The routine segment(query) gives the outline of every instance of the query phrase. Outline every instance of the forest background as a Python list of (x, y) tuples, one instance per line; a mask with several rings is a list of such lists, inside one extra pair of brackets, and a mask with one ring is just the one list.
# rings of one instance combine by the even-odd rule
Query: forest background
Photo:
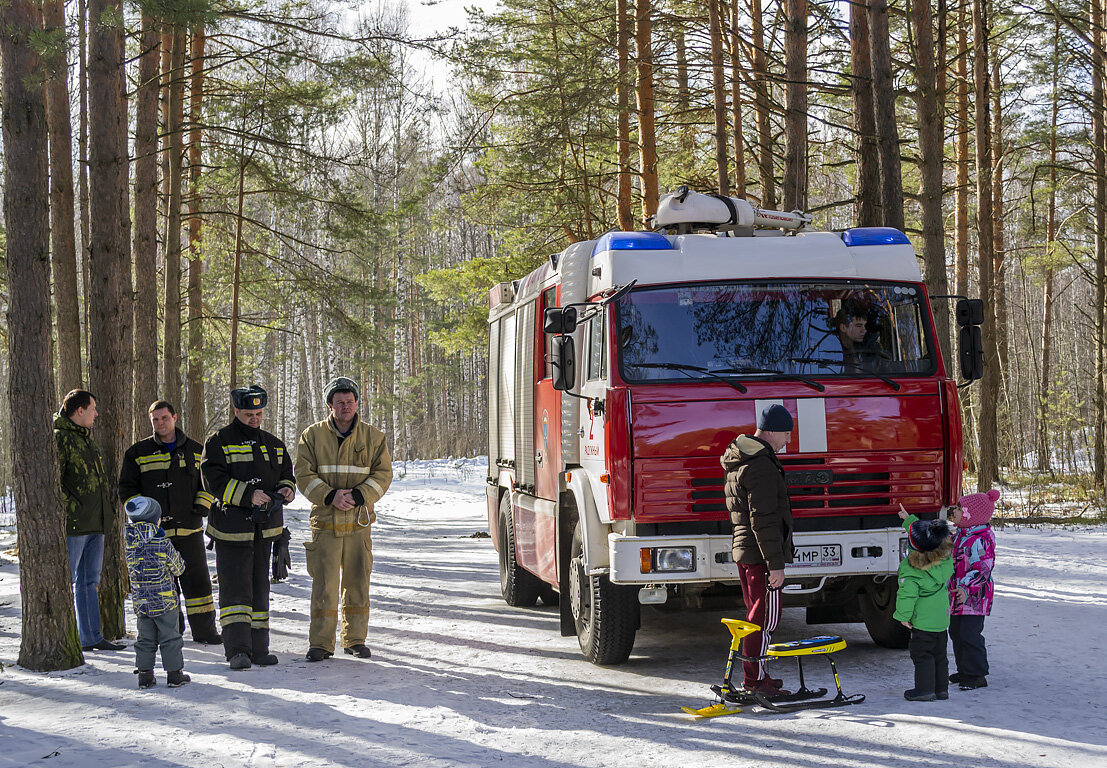
[[(387, 433), (396, 459), (484, 452), (487, 289), (520, 276), (566, 245), (611, 229), (646, 229), (660, 193), (682, 185), (742, 196), (769, 209), (810, 210), (819, 229), (886, 224), (910, 233), (932, 293), (984, 297), (985, 379), (962, 393), (968, 455), (980, 487), (1020, 480), (1100, 508), (1104, 484), (1107, 204), (1104, 1), (872, 0), (869, 4), (799, 0), (505, 0), (488, 10), (472, 9), (465, 31), (424, 38), (411, 32), (403, 4), (336, 5), (314, 0), (11, 0), (0, 8), (0, 64), (3, 70), (5, 307), (0, 377), (9, 394), (0, 411), (0, 483), (20, 517), (21, 548), (65, 552), (43, 509), (60, 509), (49, 417), (67, 390), (84, 385), (96, 394), (101, 415), (95, 433), (113, 477), (124, 447), (150, 433), (145, 407), (162, 396), (179, 405), (184, 430), (200, 440), (228, 418), (230, 388), (258, 382), (271, 393), (265, 426), (288, 441), (325, 412), (321, 386), (340, 373), (361, 382), (363, 415)], [(105, 568), (106, 613), (121, 616), (126, 574), (118, 548), (109, 547)], [(40, 567), (46, 584), (69, 582), (61, 557)], [(938, 317), (945, 350), (956, 349), (948, 312)], [(26, 650), (28, 667), (59, 649)]]

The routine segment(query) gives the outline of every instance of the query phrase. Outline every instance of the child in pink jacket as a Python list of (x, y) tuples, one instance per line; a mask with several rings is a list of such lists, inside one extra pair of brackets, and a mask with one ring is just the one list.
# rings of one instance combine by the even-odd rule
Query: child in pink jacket
[(951, 613), (949, 630), (954, 652), (957, 672), (949, 677), (950, 681), (960, 685), (961, 690), (971, 690), (986, 687), (989, 670), (985, 640), (982, 634), (985, 617), (990, 614), (993, 597), (993, 583), (992, 574), (995, 552), (995, 537), (990, 523), (1000, 491), (993, 489), (986, 492), (962, 496), (958, 505), (949, 511), (948, 520), (957, 527), (953, 553), (954, 575), (949, 584)]

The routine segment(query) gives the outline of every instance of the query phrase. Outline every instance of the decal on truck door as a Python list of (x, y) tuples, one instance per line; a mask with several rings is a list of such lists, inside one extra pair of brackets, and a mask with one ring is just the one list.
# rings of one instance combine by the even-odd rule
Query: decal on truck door
[(789, 444), (796, 446), (795, 451), (801, 453), (821, 453), (827, 451), (827, 434), (825, 400), (821, 398), (808, 398), (804, 399), (759, 399), (755, 401), (755, 422), (764, 408), (773, 404), (783, 405), (795, 419), (794, 440)]

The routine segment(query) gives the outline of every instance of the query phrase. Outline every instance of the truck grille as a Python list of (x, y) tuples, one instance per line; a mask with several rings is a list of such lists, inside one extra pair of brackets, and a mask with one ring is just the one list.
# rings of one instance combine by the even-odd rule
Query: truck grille
[[(785, 470), (791, 504), (796, 517), (895, 513), (900, 503), (911, 509), (941, 506), (941, 453), (936, 451), (895, 454), (829, 457), (802, 456), (780, 457)], [(635, 519), (641, 522), (722, 519), (727, 517), (723, 487), (725, 481), (717, 459), (657, 459), (636, 461), (634, 465)]]

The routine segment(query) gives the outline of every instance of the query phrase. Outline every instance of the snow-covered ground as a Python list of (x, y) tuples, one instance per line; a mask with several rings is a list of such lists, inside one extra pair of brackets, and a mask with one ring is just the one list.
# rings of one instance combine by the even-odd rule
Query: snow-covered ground
[[(291, 513), (294, 567), (288, 582), (273, 586), (272, 645), (280, 666), (231, 673), (219, 649), (186, 642), (186, 668), (195, 682), (177, 690), (166, 689), (161, 668), (157, 688), (137, 690), (132, 651), (89, 654), (84, 668), (42, 675), (16, 667), (20, 627), (17, 565), (5, 556), (0, 577), (0, 766), (492, 766), (738, 766), (973, 766), (1107, 767), (1107, 640), (1107, 530), (1040, 528), (999, 530), (995, 612), (986, 625), (992, 672), (987, 690), (952, 693), (947, 702), (908, 703), (901, 694), (911, 684), (908, 654), (874, 647), (861, 624), (807, 628), (801, 611), (786, 610), (778, 640), (831, 631), (851, 644), (839, 657), (845, 691), (869, 697), (858, 706), (777, 716), (754, 711), (698, 722), (679, 712), (680, 705), (709, 703), (708, 685), (721, 677), (729, 636), (716, 614), (645, 612), (634, 654), (626, 665), (603, 669), (582, 661), (575, 638), (559, 636), (556, 608), (509, 609), (500, 598), (495, 552), (489, 539), (472, 537), (486, 528), (482, 460), (410, 462), (378, 508), (369, 661), (342, 655), (316, 665), (305, 662), (310, 583), (302, 562), (308, 515), (301, 498)], [(783, 662), (775, 670), (794, 681), (794, 670)], [(0, 538), (0, 549), (10, 548), (11, 534)]]

